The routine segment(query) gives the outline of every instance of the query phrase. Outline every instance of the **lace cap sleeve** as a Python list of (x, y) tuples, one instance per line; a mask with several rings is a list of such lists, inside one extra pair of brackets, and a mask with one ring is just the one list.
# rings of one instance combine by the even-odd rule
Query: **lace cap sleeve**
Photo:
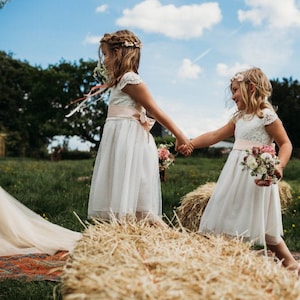
[(274, 111), (270, 109), (265, 109), (263, 112), (264, 116), (263, 121), (264, 119), (264, 125), (268, 125), (274, 122), (278, 117), (278, 116), (275, 111)]
[(137, 74), (133, 72), (129, 72), (124, 74), (119, 83), (119, 84), (120, 89), (122, 89), (128, 84), (139, 84), (143, 82), (142, 78)]

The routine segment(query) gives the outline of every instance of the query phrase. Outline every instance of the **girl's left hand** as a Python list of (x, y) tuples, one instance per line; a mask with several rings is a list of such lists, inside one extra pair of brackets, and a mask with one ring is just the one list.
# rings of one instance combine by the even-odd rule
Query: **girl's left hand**
[(278, 180), (281, 180), (283, 176), (283, 168), (279, 166), (275, 166), (275, 171), (274, 173)]

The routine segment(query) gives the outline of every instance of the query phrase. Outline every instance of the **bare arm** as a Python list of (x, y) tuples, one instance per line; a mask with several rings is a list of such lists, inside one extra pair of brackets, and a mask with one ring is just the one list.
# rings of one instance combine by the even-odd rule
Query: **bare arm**
[(234, 135), (235, 123), (234, 125), (233, 121), (229, 121), (227, 124), (220, 128), (216, 130), (205, 133), (201, 135), (200, 135), (192, 140), (192, 145), (193, 143), (194, 148), (200, 148), (207, 147)]
[(271, 124), (266, 126), (266, 129), (268, 133), (272, 136), (279, 149), (278, 153), (278, 157), (280, 161), (280, 164), (276, 166), (277, 173), (276, 177), (281, 178), (283, 174), (283, 169), (287, 164), (291, 156), (292, 150), (292, 144), (280, 119), (278, 119), (272, 123)]
[(144, 83), (141, 83), (136, 85), (128, 84), (121, 90), (126, 93), (133, 99), (144, 107), (149, 114), (163, 126), (173, 133), (177, 140), (178, 145), (185, 144), (189, 143), (189, 141), (182, 132), (176, 125), (159, 107), (152, 97), (149, 91)]

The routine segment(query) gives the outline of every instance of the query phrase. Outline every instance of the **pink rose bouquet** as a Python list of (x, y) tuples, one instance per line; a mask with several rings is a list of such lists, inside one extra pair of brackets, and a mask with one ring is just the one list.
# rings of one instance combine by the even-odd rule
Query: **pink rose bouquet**
[(158, 152), (159, 166), (160, 170), (164, 170), (174, 163), (175, 158), (173, 154), (169, 151), (169, 148), (174, 144), (160, 144), (158, 147)]
[(243, 166), (243, 170), (250, 170), (250, 176), (256, 176), (261, 175), (261, 179), (256, 179), (255, 182), (256, 184), (265, 186), (270, 185), (270, 183), (276, 184), (278, 180), (275, 174), (275, 166), (280, 163), (279, 159), (276, 155), (276, 152), (273, 146), (265, 145), (260, 147), (254, 147), (250, 150), (246, 150), (247, 155), (246, 155), (241, 163)]

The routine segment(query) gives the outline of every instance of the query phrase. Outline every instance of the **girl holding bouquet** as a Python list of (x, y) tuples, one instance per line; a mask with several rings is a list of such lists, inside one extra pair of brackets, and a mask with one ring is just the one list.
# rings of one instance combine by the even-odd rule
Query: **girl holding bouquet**
[(100, 42), (99, 53), (107, 72), (108, 78), (107, 84), (110, 89), (110, 95), (108, 113), (95, 163), (91, 185), (88, 209), (88, 217), (93, 218), (109, 219), (114, 218), (120, 219), (131, 215), (138, 219), (147, 218), (152, 223), (166, 225), (160, 218), (162, 210), (161, 190), (159, 172), (158, 152), (153, 137), (150, 133), (151, 121), (147, 116), (146, 111), (162, 125), (172, 132), (176, 136), (178, 145), (190, 142), (175, 124), (158, 106), (155, 102), (138, 72), (142, 45), (138, 37), (128, 30), (121, 30), (116, 32), (104, 34)]
[[(279, 192), (277, 184), (273, 184), (277, 179), (281, 179), (283, 175), (283, 170), (290, 158), (292, 150), (292, 146), (288, 136), (281, 122), (268, 99), (271, 95), (272, 87), (265, 74), (258, 68), (252, 68), (236, 74), (231, 80), (230, 87), (232, 94), (232, 98), (236, 105), (237, 111), (229, 122), (224, 126), (214, 131), (205, 133), (193, 139), (191, 143), (194, 148), (200, 148), (209, 146), (234, 135), (235, 142), (221, 173), (211, 197), (201, 219), (199, 231), (203, 233), (224, 234), (231, 237), (241, 237), (252, 242), (266, 246), (281, 260), (284, 266), (300, 273), (300, 266), (290, 252), (282, 238), (283, 231)], [(182, 146), (178, 149), (186, 155), (190, 154), (189, 148)], [(278, 159), (275, 155), (274, 141), (278, 148)], [(244, 169), (252, 169), (251, 173)], [(255, 180), (251, 175), (256, 176)]]

